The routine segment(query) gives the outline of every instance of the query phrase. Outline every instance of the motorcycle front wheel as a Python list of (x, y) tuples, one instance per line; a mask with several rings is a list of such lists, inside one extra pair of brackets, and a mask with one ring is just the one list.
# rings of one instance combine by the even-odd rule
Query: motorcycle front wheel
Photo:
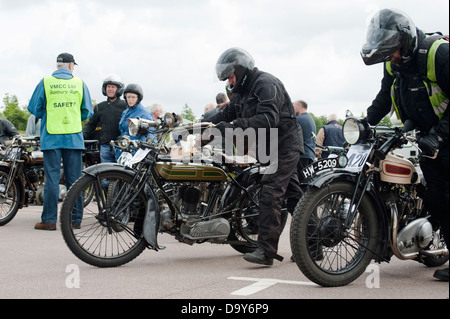
[[(81, 260), (91, 265), (99, 267), (116, 267), (131, 261), (141, 254), (147, 245), (141, 235), (146, 203), (146, 197), (143, 191), (137, 193), (137, 188), (132, 175), (124, 172), (110, 171), (104, 171), (95, 176), (85, 174), (76, 181), (69, 190), (60, 210), (60, 219), (62, 235), (69, 249)], [(93, 191), (93, 200), (87, 205), (83, 204), (84, 195), (89, 188)]]
[(5, 170), (0, 170), (0, 226), (3, 226), (9, 223), (15, 216), (19, 210), (19, 206), (21, 199), (19, 183), (19, 180), (15, 179), (11, 184), (8, 191), (6, 191), (6, 185), (7, 187), (9, 173), (4, 171)]
[(321, 286), (330, 287), (344, 286), (359, 278), (371, 261), (377, 242), (376, 237), (378, 229), (378, 224), (375, 210), (367, 195), (363, 197), (350, 228), (344, 227), (344, 223), (350, 208), (350, 203), (355, 188), (354, 184), (343, 182), (333, 182), (319, 189), (311, 187), (301, 198), (294, 212), (291, 223), (290, 240), (293, 257), (298, 267), (307, 278)]

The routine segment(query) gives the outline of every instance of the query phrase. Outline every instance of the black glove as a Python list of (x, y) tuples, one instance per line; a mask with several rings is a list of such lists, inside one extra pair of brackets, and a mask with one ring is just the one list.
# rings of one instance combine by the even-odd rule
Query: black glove
[(443, 140), (435, 131), (433, 127), (426, 136), (418, 137), (418, 142), (417, 140), (418, 145), (422, 152), (422, 155), (429, 156), (434, 156), (437, 149), (438, 150), (439, 148), (442, 141), (443, 143)]
[(235, 126), (229, 123), (222, 121), (223, 122), (219, 122), (215, 127), (216, 128), (221, 132), (222, 136), (225, 136), (225, 129), (229, 128), (233, 129), (236, 128)]

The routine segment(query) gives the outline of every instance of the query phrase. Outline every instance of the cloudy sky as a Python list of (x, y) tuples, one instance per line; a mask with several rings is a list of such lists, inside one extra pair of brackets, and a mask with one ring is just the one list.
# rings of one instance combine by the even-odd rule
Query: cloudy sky
[(106, 75), (113, 73), (119, 74), (125, 83), (139, 83), (144, 89), (144, 107), (156, 103), (162, 104), (165, 111), (180, 112), (185, 104), (189, 105), (197, 116), (201, 115), (206, 104), (214, 101), (217, 92), (224, 92), (224, 83), (217, 80), (214, 69), (217, 59), (225, 49), (236, 46), (244, 48), (252, 54), (259, 68), (275, 75), (285, 84), (292, 100), (303, 99), (310, 103), (309, 111), (318, 116), (335, 112), (343, 119), (346, 108), (358, 115), (365, 111), (379, 90), (382, 73), (381, 65), (366, 67), (358, 53), (365, 39), (366, 25), (375, 12), (383, 8), (398, 8), (407, 13), (418, 27), (428, 32), (435, 31), (449, 32), (449, 0), (314, 0), (121, 0), (0, 0), (0, 94), (3, 98), (6, 93), (18, 96), (20, 106), (27, 105), (36, 85), (43, 76), (50, 75), (56, 68), (56, 56), (62, 52), (72, 53), (78, 65), (74, 75), (81, 77), (89, 87), (92, 98), (99, 102), (105, 99), (101, 92), (101, 84)]

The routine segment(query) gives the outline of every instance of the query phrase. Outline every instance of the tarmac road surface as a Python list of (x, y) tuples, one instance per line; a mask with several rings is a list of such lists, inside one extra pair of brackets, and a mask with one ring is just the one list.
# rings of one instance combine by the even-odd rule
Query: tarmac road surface
[(93, 267), (79, 260), (66, 246), (58, 226), (58, 231), (39, 231), (33, 229), (35, 223), (40, 221), (41, 207), (33, 206), (22, 209), (10, 223), (0, 228), (0, 298), (5, 299), (146, 299), (181, 299), (182, 303), (177, 311), (200, 311), (195, 307), (202, 300), (232, 301), (241, 306), (251, 304), (253, 300), (259, 304), (276, 300), (313, 299), (449, 299), (449, 284), (435, 280), (432, 276), (435, 270), (413, 261), (401, 261), (395, 258), (389, 263), (369, 265), (367, 272), (348, 286), (336, 288), (323, 288), (312, 283), (302, 274), (294, 262), (290, 261), (290, 253), (288, 225), (281, 238), (279, 248), (279, 254), (285, 257), (283, 262), (274, 261), (274, 267), (263, 267), (246, 262), (239, 253), (229, 246), (206, 243), (191, 246), (180, 243), (170, 236), (163, 234), (158, 239), (160, 245), (165, 245), (166, 249), (157, 252), (146, 250), (133, 261), (121, 267), (104, 269)]

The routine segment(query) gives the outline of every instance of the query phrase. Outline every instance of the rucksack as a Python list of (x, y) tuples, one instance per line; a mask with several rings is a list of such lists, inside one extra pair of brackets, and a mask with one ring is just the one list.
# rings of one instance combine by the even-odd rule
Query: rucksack
[[(437, 45), (434, 50), (436, 50), (439, 45), (445, 41), (449, 42), (449, 35), (444, 35), (440, 32), (436, 32), (434, 33), (425, 33), (426, 37), (421, 43), (418, 49), (418, 63), (419, 75), (423, 80), (427, 79), (432, 82), (436, 82), (436, 77), (434, 68), (428, 71), (428, 56), (433, 45)], [(441, 42), (435, 42), (440, 41)], [(434, 62), (434, 56), (433, 59)]]

